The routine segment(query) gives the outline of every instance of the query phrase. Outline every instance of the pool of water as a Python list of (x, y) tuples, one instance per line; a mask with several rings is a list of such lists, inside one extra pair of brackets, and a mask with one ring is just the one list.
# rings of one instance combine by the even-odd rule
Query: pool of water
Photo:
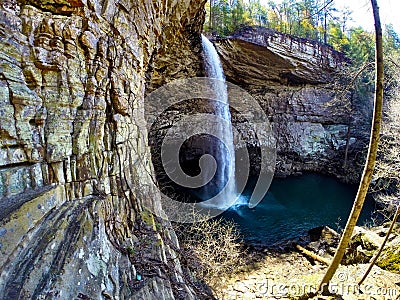
[[(300, 237), (313, 228), (320, 226), (327, 225), (336, 230), (344, 227), (357, 191), (357, 186), (345, 184), (332, 177), (315, 174), (305, 174), (301, 176), (281, 179), (275, 177), (266, 196), (255, 208), (251, 209), (246, 206), (237, 206), (221, 214), (224, 219), (235, 221), (245, 241), (251, 244), (271, 245), (284, 240)], [(358, 224), (363, 225), (366, 221), (371, 220), (371, 215), (375, 208), (373, 199), (367, 198), (362, 212), (360, 216)], [(251, 181), (241, 197), (248, 199), (251, 195), (253, 183)]]

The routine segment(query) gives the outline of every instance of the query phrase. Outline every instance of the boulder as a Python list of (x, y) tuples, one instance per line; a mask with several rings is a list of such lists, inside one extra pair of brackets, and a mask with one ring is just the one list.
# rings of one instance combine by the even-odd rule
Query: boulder
[(308, 248), (320, 256), (327, 257), (333, 255), (336, 249), (340, 239), (340, 234), (334, 230), (327, 226), (323, 226), (312, 229), (308, 232), (310, 239), (310, 243), (306, 246)]
[(400, 238), (398, 238), (387, 247), (385, 247), (385, 248), (381, 254), (377, 262), (377, 265), (383, 269), (386, 270), (400, 274)]
[(373, 256), (376, 250), (378, 250), (384, 239), (375, 232), (371, 230), (356, 226), (354, 230), (343, 260), (345, 264), (351, 264), (368, 263)]

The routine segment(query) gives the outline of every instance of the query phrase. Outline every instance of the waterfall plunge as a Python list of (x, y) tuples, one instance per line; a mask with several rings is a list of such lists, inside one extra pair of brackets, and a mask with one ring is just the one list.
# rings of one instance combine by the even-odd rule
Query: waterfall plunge
[(215, 84), (211, 83), (214, 93), (215, 91), (214, 100), (217, 100), (214, 107), (216, 116), (226, 121), (216, 125), (220, 136), (224, 136), (224, 143), (220, 142), (213, 145), (212, 154), (218, 161), (218, 168), (221, 168), (215, 175), (214, 186), (209, 184), (204, 187), (201, 197), (205, 201), (215, 194), (215, 190), (221, 191), (212, 202), (212, 206), (221, 209), (227, 209), (235, 203), (237, 195), (236, 191), (235, 170), (235, 160), (233, 136), (231, 118), (229, 108), (227, 87), (225, 81), (225, 77), (219, 56), (213, 44), (202, 34), (202, 42), (204, 57), (205, 72), (207, 77), (220, 80)]

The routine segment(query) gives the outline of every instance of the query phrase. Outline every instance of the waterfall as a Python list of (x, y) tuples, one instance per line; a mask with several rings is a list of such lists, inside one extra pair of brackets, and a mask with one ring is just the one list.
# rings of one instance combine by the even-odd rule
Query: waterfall
[(218, 79), (220, 81), (211, 83), (215, 96), (215, 100), (214, 110), (216, 116), (225, 120), (224, 124), (217, 124), (218, 135), (224, 137), (224, 143), (218, 142), (212, 145), (212, 155), (217, 161), (218, 170), (213, 180), (214, 184), (206, 185), (202, 192), (203, 201), (213, 196), (216, 190), (220, 192), (216, 198), (217, 198), (213, 205), (219, 209), (226, 209), (235, 203), (236, 198), (235, 165), (234, 144), (231, 119), (229, 107), (227, 85), (226, 87), (225, 77), (219, 56), (213, 44), (202, 34), (202, 42), (204, 57), (205, 73), (208, 78)]

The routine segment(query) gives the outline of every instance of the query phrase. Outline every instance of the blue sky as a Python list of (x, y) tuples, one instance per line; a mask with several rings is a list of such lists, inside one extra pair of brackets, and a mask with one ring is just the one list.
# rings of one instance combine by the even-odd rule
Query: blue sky
[[(353, 21), (355, 25), (359, 25), (363, 27), (367, 30), (373, 30), (374, 28), (373, 14), (372, 13), (371, 4), (369, 0), (334, 0), (338, 8), (339, 7), (349, 7), (353, 11), (352, 15)], [(392, 23), (397, 33), (400, 33), (400, 20), (399, 16), (400, 10), (400, 0), (377, 0), (379, 8), (382, 23), (387, 24)]]
[[(361, 26), (366, 30), (372, 31), (374, 27), (373, 17), (371, 8), (371, 4), (369, 0), (334, 0), (336, 8), (349, 8), (353, 12), (352, 14), (353, 22), (348, 25)], [(393, 24), (395, 30), (400, 36), (400, 0), (377, 0), (380, 10), (381, 20), (384, 25), (389, 23)], [(261, 0), (262, 3), (266, 4), (269, 0)], [(281, 0), (275, 0), (278, 4)]]

